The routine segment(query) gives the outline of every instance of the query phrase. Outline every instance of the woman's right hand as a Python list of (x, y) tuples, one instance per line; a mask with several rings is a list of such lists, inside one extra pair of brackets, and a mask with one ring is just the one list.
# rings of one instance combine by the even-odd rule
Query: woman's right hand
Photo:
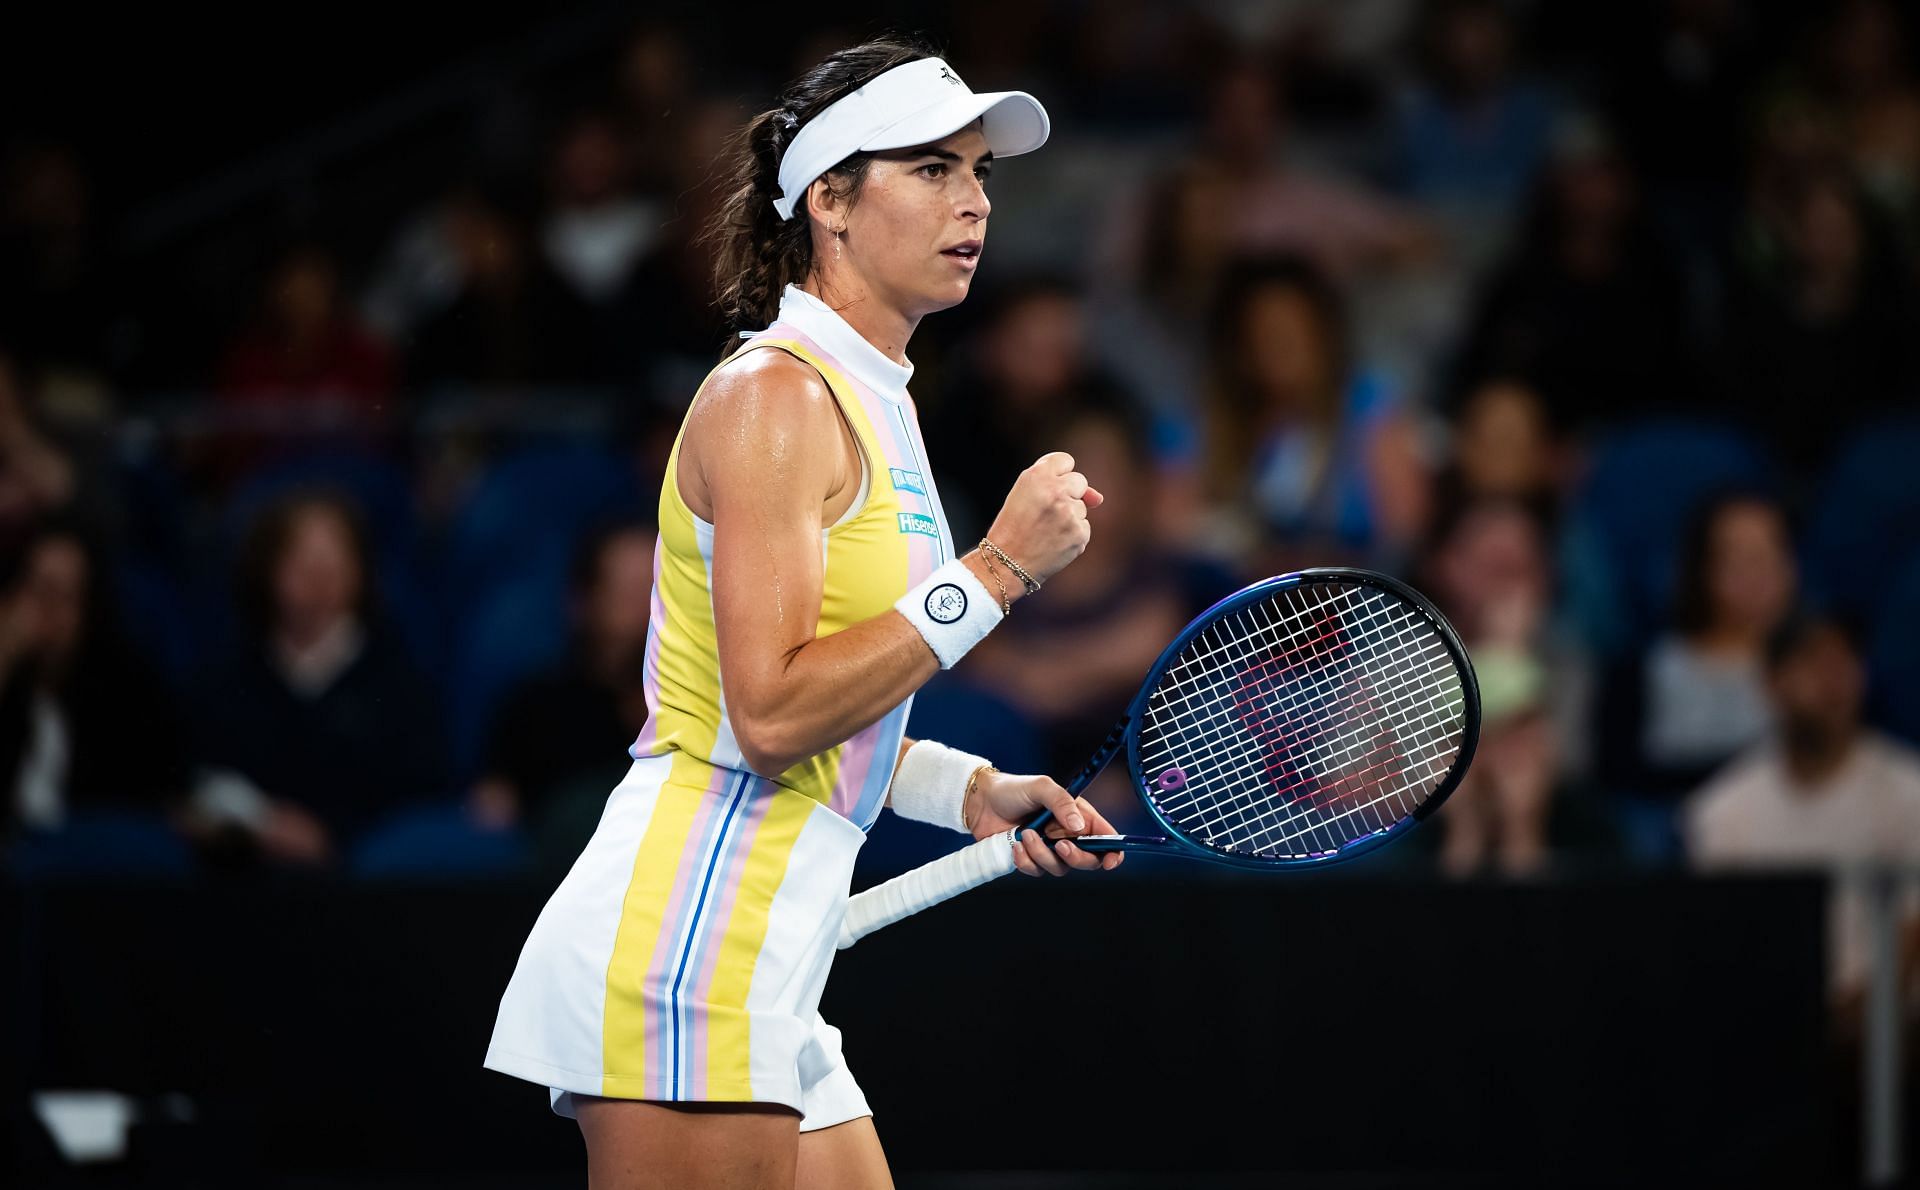
[(1074, 467), (1073, 457), (1063, 452), (1053, 452), (1043, 456), (1020, 474), (986, 537), (1041, 582), (1059, 572), (1084, 551), (1091, 537), (1087, 511), (1098, 506), (1104, 498)]

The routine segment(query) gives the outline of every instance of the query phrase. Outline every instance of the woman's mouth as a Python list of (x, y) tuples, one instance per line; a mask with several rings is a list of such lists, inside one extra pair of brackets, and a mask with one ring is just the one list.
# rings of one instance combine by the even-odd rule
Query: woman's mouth
[(960, 264), (966, 269), (976, 268), (982, 245), (979, 241), (971, 241), (942, 250), (941, 255)]

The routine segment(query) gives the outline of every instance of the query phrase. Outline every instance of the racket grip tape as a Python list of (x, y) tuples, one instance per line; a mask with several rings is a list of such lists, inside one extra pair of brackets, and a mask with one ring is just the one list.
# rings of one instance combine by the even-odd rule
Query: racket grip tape
[(849, 898), (841, 927), (838, 949), (846, 949), (871, 933), (1016, 870), (1013, 856), (1014, 832), (1010, 830), (986, 837), (960, 850), (909, 871)]

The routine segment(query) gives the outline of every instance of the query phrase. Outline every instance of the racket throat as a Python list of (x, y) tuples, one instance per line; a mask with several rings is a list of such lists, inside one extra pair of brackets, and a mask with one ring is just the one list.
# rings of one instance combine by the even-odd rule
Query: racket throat
[(1172, 839), (1165, 836), (1150, 836), (1115, 834), (1094, 834), (1073, 837), (1072, 842), (1078, 847), (1088, 852), (1097, 854), (1113, 851), (1159, 851), (1171, 853), (1179, 849)]

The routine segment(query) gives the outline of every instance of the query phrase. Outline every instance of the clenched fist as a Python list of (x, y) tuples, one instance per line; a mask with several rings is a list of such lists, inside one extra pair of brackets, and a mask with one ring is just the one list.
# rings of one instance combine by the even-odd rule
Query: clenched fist
[(1074, 467), (1074, 458), (1063, 452), (1054, 452), (1044, 455), (1020, 474), (986, 536), (1042, 583), (1083, 553), (1090, 539), (1089, 510), (1098, 506), (1104, 498)]

